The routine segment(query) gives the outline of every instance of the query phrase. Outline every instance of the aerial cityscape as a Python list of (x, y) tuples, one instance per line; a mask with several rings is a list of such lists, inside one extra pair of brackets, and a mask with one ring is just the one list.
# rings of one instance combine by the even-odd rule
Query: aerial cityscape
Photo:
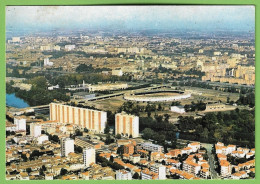
[(6, 180), (184, 180), (255, 179), (255, 11), (253, 6), (68, 6), (9, 6), (6, 10), (6, 164)]

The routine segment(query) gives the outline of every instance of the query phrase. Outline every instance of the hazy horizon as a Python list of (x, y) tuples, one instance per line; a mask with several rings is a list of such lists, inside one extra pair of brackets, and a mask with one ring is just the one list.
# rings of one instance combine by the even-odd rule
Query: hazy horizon
[(8, 6), (6, 9), (6, 32), (28, 32), (33, 33), (43, 31), (49, 31), (56, 30), (60, 31), (83, 30), (110, 30), (133, 31), (137, 31), (149, 29), (170, 31), (175, 30), (206, 31), (226, 30), (229, 31), (243, 31), (254, 32), (255, 26), (255, 6), (178, 6), (173, 6)]

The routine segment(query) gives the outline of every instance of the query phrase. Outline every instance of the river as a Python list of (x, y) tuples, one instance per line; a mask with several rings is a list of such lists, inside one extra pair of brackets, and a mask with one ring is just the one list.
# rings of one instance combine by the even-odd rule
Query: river
[(14, 93), (10, 94), (6, 94), (6, 105), (9, 106), (17, 108), (22, 108), (29, 107), (29, 105), (22, 99), (18, 97), (16, 97)]

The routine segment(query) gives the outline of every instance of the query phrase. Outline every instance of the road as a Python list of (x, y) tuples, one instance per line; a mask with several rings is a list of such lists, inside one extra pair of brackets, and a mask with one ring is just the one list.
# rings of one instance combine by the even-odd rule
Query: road
[(211, 178), (214, 179), (220, 179), (220, 178), (217, 172), (215, 171), (214, 156), (212, 153), (212, 148), (213, 144), (211, 144), (201, 143), (201, 146), (206, 148), (207, 149), (207, 153), (208, 155), (210, 168), (211, 174)]

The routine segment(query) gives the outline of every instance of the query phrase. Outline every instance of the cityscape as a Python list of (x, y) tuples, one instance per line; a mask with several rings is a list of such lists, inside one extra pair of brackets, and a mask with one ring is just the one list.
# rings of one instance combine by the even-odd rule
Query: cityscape
[(224, 180), (255, 179), (255, 22), (255, 11), (253, 6), (75, 6), (46, 6), (11, 6), (6, 8), (6, 176), (6, 180)]

